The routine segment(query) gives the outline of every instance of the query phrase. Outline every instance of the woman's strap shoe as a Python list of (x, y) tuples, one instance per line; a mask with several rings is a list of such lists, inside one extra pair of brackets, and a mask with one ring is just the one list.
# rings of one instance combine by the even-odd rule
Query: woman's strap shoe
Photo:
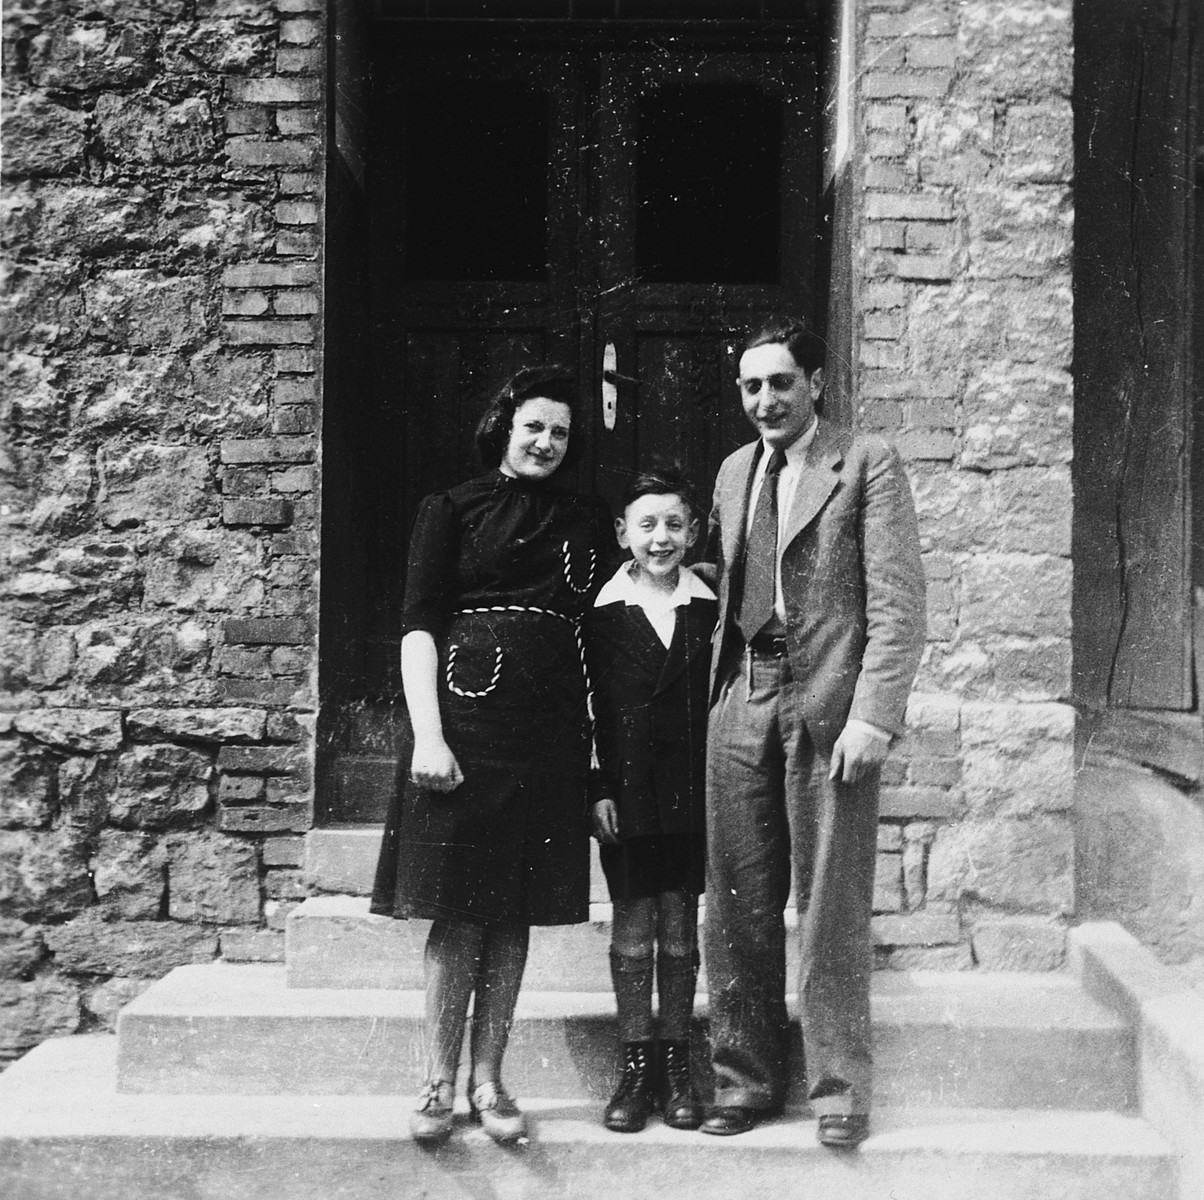
[(479, 1122), (487, 1135), (500, 1145), (512, 1145), (526, 1140), (528, 1136), (527, 1118), (498, 1081), (487, 1081), (473, 1087), (470, 1093), (470, 1111), (473, 1119)]
[(437, 1146), (446, 1142), (452, 1133), (453, 1121), (454, 1084), (445, 1080), (434, 1080), (424, 1085), (409, 1118), (409, 1127), (413, 1141), (426, 1146)]

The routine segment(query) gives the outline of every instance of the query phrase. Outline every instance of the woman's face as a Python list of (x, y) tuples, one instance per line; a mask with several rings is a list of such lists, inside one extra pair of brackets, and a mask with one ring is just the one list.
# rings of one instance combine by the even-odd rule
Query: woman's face
[(539, 480), (549, 478), (563, 462), (568, 446), (571, 423), (571, 410), (565, 403), (546, 398), (536, 397), (524, 401), (516, 409), (508, 442), (499, 467), (502, 473), (512, 477)]

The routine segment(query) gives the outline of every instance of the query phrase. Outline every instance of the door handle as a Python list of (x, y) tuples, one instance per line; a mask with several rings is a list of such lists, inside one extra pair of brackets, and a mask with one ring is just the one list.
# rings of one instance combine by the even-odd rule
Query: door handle
[(614, 431), (617, 415), (617, 388), (615, 379), (617, 363), (616, 348), (614, 342), (607, 342), (604, 348), (601, 390), (602, 396), (602, 417), (604, 428), (608, 431)]

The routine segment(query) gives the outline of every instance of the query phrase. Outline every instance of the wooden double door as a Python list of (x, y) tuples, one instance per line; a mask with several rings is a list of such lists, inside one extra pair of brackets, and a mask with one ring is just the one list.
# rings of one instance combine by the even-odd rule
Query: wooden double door
[[(594, 30), (500, 21), (448, 32), (413, 22), (375, 28), (366, 52), (371, 86), (363, 183), (366, 250), (363, 260), (363, 337), (356, 395), (327, 397), (359, 415), (340, 418), (342, 450), (356, 463), (352, 521), (365, 521), (364, 548), (340, 598), (327, 589), (325, 603), (346, 608), (351, 657), (338, 668), (347, 700), (354, 708), (357, 669), (366, 695), (384, 703), (397, 694), (397, 628), (409, 524), (421, 496), (473, 475), (473, 430), (491, 389), (523, 364), (560, 362), (576, 375), (585, 404), (573, 432), (588, 441), (574, 484), (616, 503), (630, 474), (661, 458), (680, 462), (705, 506), (718, 464), (749, 435), (735, 386), (736, 343), (747, 326), (782, 309), (820, 318), (825, 246), (820, 200), (820, 134), (815, 51), (798, 32), (729, 27), (721, 37), (685, 22), (672, 29), (608, 22)], [(328, 816), (371, 817), (374, 805), (334, 797)]]

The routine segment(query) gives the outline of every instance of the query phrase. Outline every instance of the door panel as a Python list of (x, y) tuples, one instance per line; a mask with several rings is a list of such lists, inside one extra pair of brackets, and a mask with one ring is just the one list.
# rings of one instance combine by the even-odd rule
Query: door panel
[[(615, 21), (598, 39), (550, 23), (535, 34), (506, 22), (457, 42), (415, 24), (374, 29), (367, 185), (368, 385), (346, 425), (366, 562), (339, 600), (354, 653), (338, 665), (340, 696), (324, 695), (327, 758), (320, 774), (319, 816), (326, 821), (380, 819), (392, 785), (392, 764), (406, 752), (400, 706), (399, 620), (409, 528), (421, 496), (473, 475), (472, 434), (487, 396), (509, 373), (532, 362), (561, 361), (578, 377), (585, 403), (578, 426), (589, 444), (572, 484), (602, 494), (614, 507), (632, 473), (665, 456), (682, 461), (705, 508), (719, 461), (749, 436), (736, 393), (733, 347), (742, 329), (781, 308), (819, 315), (813, 276), (819, 172), (818, 106), (813, 52), (699, 48), (715, 31), (658, 36)], [(603, 352), (608, 341), (615, 346), (617, 411), (612, 430), (602, 415)]]

